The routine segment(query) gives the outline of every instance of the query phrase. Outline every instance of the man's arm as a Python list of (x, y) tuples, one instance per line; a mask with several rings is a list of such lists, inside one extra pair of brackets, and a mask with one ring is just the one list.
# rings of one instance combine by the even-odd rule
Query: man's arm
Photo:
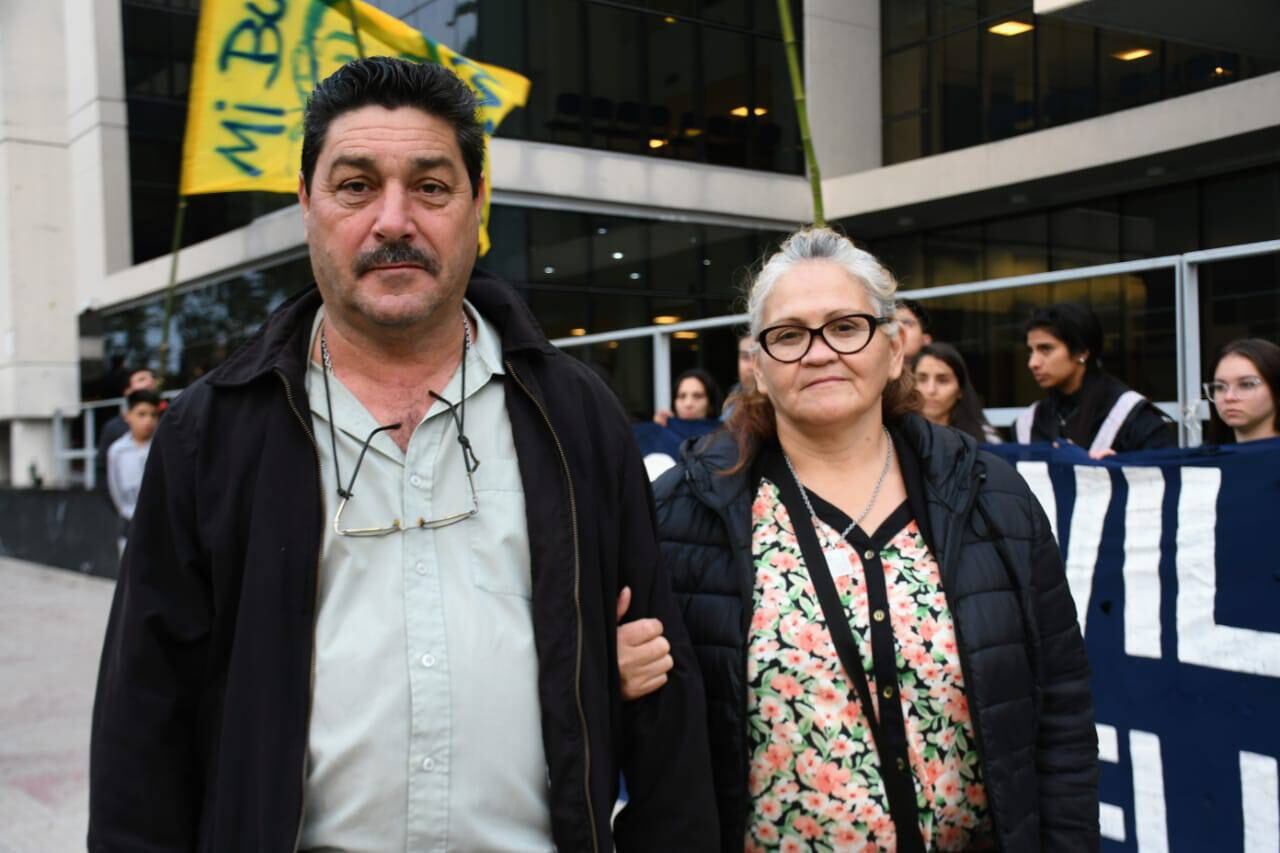
[(629, 796), (628, 804), (615, 821), (615, 841), (618, 851), (718, 851), (718, 822), (712, 778), (703, 681), (667, 575), (659, 557), (651, 492), (639, 453), (630, 439), (624, 454), (621, 502), (622, 521), (620, 585), (632, 590), (628, 619), (659, 619), (673, 664), (663, 688), (623, 706), (623, 769)]
[(197, 740), (196, 723), (205, 671), (211, 608), (208, 581), (197, 541), (193, 450), (175, 417), (162, 422), (149, 455), (133, 521), (132, 534), (116, 588), (103, 649), (92, 724), (88, 847), (89, 851), (189, 851), (195, 848), (204, 778), (203, 752)]

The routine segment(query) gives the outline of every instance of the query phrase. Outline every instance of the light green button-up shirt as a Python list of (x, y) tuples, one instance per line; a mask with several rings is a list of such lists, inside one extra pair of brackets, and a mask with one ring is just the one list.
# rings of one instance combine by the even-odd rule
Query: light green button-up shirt
[[(338, 537), (331, 526), (337, 498), (322, 367), (312, 362), (307, 381), (327, 512), (318, 590), (314, 681), (300, 849), (305, 851), (552, 850), (545, 757), (542, 745), (531, 601), (531, 572), (524, 497), (504, 395), (500, 338), (468, 304), (476, 344), (467, 352), (465, 431), (481, 464), (475, 473), (479, 514), (435, 531), (414, 528), (380, 537)], [(402, 452), (385, 432), (373, 438), (342, 520), (347, 529), (439, 518), (467, 510), (471, 504), (455, 422), (444, 405), (435, 401)], [(365, 439), (379, 424), (332, 373), (329, 377), (340, 467), (346, 487)], [(456, 405), (461, 398), (460, 370), (441, 393)]]

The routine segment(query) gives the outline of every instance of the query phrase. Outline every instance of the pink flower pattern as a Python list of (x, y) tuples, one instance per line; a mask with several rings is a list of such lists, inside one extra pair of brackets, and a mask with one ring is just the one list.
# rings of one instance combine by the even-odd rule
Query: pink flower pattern
[[(898, 846), (873, 738), (832, 643), (786, 509), (774, 484), (764, 479), (753, 503), (753, 550), (756, 573), (748, 659), (748, 713), (752, 753), (749, 787), (755, 801), (744, 841), (746, 850), (802, 849), (816, 851), (892, 851)], [(952, 617), (943, 594), (939, 569), (913, 519), (880, 550), (897, 653), (898, 678), (925, 849), (946, 851), (991, 847), (993, 834), (963, 682)], [(870, 644), (867, 592), (860, 555), (827, 524), (814, 520), (823, 549), (846, 551), (853, 573), (836, 579), (836, 586), (850, 617), (873, 697), (877, 696)]]

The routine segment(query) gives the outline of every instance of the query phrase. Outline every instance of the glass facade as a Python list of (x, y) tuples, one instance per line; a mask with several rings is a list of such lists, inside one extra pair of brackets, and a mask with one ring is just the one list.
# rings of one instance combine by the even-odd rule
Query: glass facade
[[(547, 335), (553, 338), (730, 314), (751, 265), (783, 235), (735, 228), (494, 205), (491, 228), (495, 248), (480, 264), (511, 282), (530, 305)], [(184, 290), (177, 295), (171, 327), (168, 363), (157, 363), (164, 321), (164, 296), (101, 313), (82, 315), (82, 335), (103, 338), (103, 359), (81, 363), (84, 397), (114, 396), (112, 381), (123, 365), (153, 365), (167, 374), (170, 387), (183, 387), (219, 363), (257, 328), (273, 309), (312, 280), (309, 262), (303, 250), (295, 255), (264, 264), (262, 268)], [(652, 410), (652, 350), (648, 341), (614, 342), (570, 351), (593, 364), (617, 392), (629, 412), (647, 418)], [(672, 341), (672, 365), (675, 372), (701, 365), (728, 384), (736, 379), (736, 349), (731, 330), (690, 333)]]
[[(898, 236), (867, 239), (865, 245), (895, 272), (903, 289), (918, 289), (1124, 261), (1280, 238), (1280, 164), (1136, 193), (1105, 197), (1058, 208)], [(1108, 369), (1155, 400), (1177, 399), (1173, 270), (1162, 271), (928, 300), (935, 337), (955, 344), (966, 356), (977, 388), (988, 406), (1024, 405), (1039, 395), (1025, 367), (1022, 323), (1033, 306), (1058, 301), (1086, 301), (1096, 310), (1107, 332), (1106, 359)], [(1203, 266), (1200, 281), (1201, 343), (1207, 370), (1217, 349), (1229, 340), (1250, 334), (1280, 340), (1280, 254)]]
[[(801, 174), (803, 165), (775, 4), (770, 0), (484, 0), (375, 0), (375, 4), (467, 56), (520, 71), (533, 81), (528, 108), (515, 110), (498, 129), (502, 136), (769, 171)], [(139, 263), (170, 251), (199, 0), (122, 0), (129, 138), (134, 262)], [(289, 194), (234, 193), (191, 197), (182, 242), (186, 246), (249, 223), (253, 218), (296, 202)], [(802, 19), (797, 1), (794, 21)]]
[(890, 164), (997, 140), (1206, 89), (1280, 69), (1280, 61), (1104, 29), (1032, 14), (1032, 4), (999, 0), (882, 0), (882, 94), (884, 162)]

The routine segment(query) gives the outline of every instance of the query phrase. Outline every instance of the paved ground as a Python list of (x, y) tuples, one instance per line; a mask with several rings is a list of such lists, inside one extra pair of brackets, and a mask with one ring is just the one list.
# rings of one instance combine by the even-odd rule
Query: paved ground
[(114, 582), (0, 557), (0, 853), (39, 853), (83, 850), (86, 826), (89, 723), (101, 645)]

